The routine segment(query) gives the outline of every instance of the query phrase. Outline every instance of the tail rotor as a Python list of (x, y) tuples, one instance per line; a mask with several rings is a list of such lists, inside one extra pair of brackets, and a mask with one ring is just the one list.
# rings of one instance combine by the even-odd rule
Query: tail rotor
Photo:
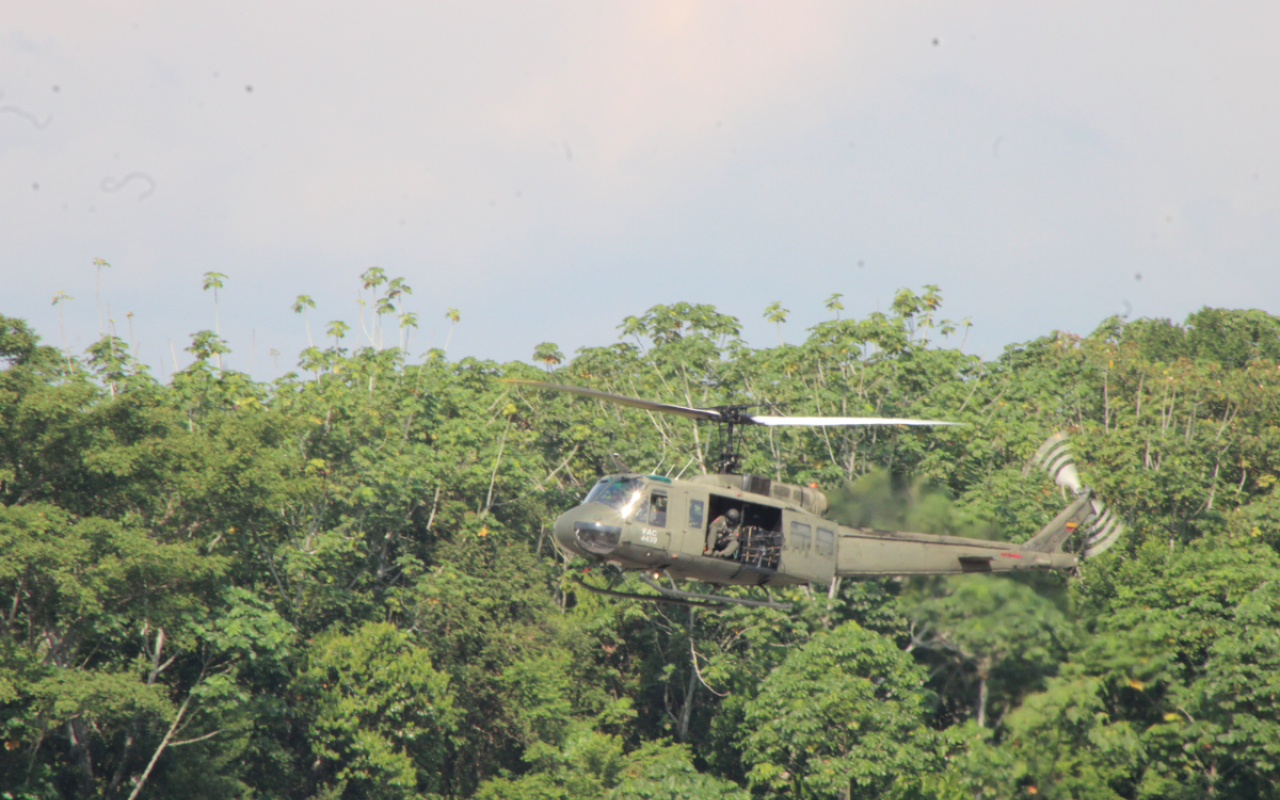
[[(1079, 495), (1086, 490), (1080, 479), (1064, 433), (1058, 432), (1049, 437), (1032, 456), (1031, 463), (1045, 471), (1056, 485), (1068, 489), (1074, 494)], [(1087, 521), (1082, 556), (1089, 558), (1099, 555), (1113, 546), (1125, 530), (1123, 523), (1100, 500), (1091, 498), (1090, 503), (1093, 512)]]

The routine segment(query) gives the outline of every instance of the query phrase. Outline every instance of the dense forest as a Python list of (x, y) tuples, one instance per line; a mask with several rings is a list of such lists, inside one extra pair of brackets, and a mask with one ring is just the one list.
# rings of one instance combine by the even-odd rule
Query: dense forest
[[(363, 276), (374, 298), (362, 332), (335, 321), (286, 375), (267, 383), (220, 366), (227, 345), (211, 330), (192, 335), (193, 364), (158, 382), (110, 332), (81, 355), (47, 345), (21, 318), (0, 318), (0, 796), (7, 798), (735, 798), (1247, 798), (1280, 796), (1280, 464), (1280, 319), (1258, 311), (1203, 309), (1184, 321), (1108, 319), (1087, 336), (1055, 332), (986, 361), (962, 352), (963, 326), (943, 320), (938, 289), (901, 290), (888, 312), (843, 319), (838, 295), (802, 344), (752, 349), (739, 338), (739, 321), (706, 305), (655, 306), (571, 357), (545, 342), (523, 364), (409, 354), (393, 344), (416, 321), (398, 307), (407, 286), (374, 271)], [(1127, 523), (1125, 538), (1074, 574), (848, 582), (783, 591), (794, 611), (734, 607), (718, 611), (619, 600), (573, 590), (584, 563), (556, 551), (548, 526), (600, 476), (621, 469), (689, 477), (714, 463), (714, 430), (588, 399), (512, 387), (502, 377), (550, 380), (695, 407), (745, 401), (795, 414), (911, 416), (969, 422), (949, 429), (754, 429), (745, 471), (826, 488), (837, 520), (1024, 541), (1065, 505), (1063, 493), (1027, 461), (1049, 434), (1067, 431), (1083, 477)]]

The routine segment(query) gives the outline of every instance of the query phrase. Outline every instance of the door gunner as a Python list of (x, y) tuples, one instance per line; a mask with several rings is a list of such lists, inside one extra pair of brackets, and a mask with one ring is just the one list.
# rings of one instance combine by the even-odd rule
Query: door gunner
[(707, 535), (705, 553), (727, 559), (733, 558), (739, 548), (738, 530), (741, 516), (739, 509), (731, 508), (724, 514), (713, 521), (709, 527)]

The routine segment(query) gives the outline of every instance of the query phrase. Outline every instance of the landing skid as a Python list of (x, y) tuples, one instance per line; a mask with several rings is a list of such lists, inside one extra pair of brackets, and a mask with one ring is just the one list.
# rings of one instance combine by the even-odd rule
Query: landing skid
[(642, 574), (639, 578), (661, 595), (657, 596), (623, 592), (592, 586), (576, 574), (573, 579), (584, 588), (594, 593), (626, 599), (632, 599), (653, 602), (663, 602), (693, 607), (715, 608), (730, 604), (752, 607), (760, 607), (786, 611), (791, 610), (793, 604), (731, 597), (720, 595), (692, 593), (663, 587)]

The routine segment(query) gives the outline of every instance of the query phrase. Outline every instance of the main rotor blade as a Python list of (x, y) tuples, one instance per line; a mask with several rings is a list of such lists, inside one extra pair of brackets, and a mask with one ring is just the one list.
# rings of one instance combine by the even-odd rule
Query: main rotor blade
[(933, 426), (956, 425), (966, 425), (964, 423), (928, 420), (868, 417), (805, 417), (753, 415), (744, 418), (751, 422), (768, 426), (859, 426), (882, 425)]
[(519, 379), (499, 379), (503, 382), (543, 389), (565, 392), (594, 398), (618, 404), (647, 410), (673, 414), (696, 420), (719, 422), (724, 420), (721, 413), (713, 410), (684, 407), (613, 394), (580, 387)]
[[(581, 387), (520, 379), (504, 378), (502, 382), (542, 389), (571, 393), (603, 400), (621, 405), (677, 415), (696, 420), (718, 422), (728, 421), (720, 411), (686, 407), (618, 395)], [(741, 421), (769, 426), (831, 426), (886, 425), (931, 426), (940, 425), (963, 425), (967, 423), (895, 418), (863, 417), (802, 417), (755, 415), (742, 415)]]

